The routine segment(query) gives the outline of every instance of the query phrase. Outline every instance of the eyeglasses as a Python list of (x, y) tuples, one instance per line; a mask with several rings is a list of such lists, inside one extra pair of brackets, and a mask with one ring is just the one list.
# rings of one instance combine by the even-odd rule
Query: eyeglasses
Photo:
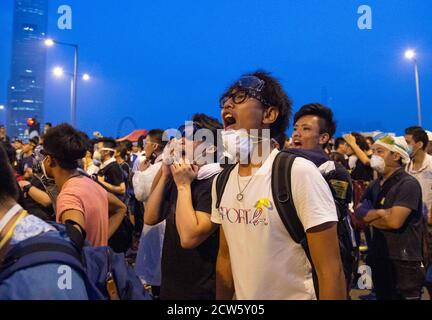
[(265, 106), (269, 107), (272, 105), (263, 98), (261, 93), (264, 88), (265, 84), (264, 80), (262, 80), (255, 76), (243, 76), (233, 87), (236, 88), (235, 92), (231, 92), (224, 94), (220, 100), (220, 108), (223, 108), (226, 102), (231, 98), (235, 104), (240, 104), (246, 101), (250, 97), (254, 98), (259, 101)]

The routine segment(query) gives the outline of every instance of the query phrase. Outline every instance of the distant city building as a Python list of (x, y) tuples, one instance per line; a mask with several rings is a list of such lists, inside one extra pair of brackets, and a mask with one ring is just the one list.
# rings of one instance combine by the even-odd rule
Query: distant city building
[(44, 123), (44, 95), (46, 60), (46, 48), (44, 45), (43, 40), (46, 36), (48, 20), (48, 0), (14, 0), (14, 9), (11, 64), (10, 77), (8, 84), (7, 123), (8, 136), (15, 137), (25, 138), (25, 132), (28, 127), (26, 119), (36, 117), (39, 123)]

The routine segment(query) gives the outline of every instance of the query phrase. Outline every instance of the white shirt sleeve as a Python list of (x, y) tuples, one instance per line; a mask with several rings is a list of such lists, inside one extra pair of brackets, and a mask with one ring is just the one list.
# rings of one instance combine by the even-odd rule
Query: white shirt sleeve
[(293, 200), (300, 220), (304, 227), (305, 231), (312, 228), (328, 222), (337, 222), (338, 220), (335, 203), (330, 189), (327, 183), (315, 165), (311, 162), (302, 158), (296, 158), (292, 168), (292, 175), (291, 179)]
[(138, 201), (142, 202), (146, 202), (151, 192), (151, 188), (154, 180), (157, 174), (161, 167), (162, 163), (163, 162), (159, 162), (152, 165), (146, 170), (142, 172), (138, 170), (134, 175), (132, 180), (135, 196)]
[(212, 206), (211, 217), (211, 221), (216, 224), (222, 224), (222, 221), (218, 210), (216, 207), (217, 196), (216, 195), (216, 184), (217, 176), (213, 179), (212, 188)]

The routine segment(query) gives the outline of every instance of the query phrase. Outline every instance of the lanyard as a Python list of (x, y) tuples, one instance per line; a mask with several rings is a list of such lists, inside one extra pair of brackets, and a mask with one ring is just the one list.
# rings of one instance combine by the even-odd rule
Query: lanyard
[(19, 204), (16, 204), (10, 209), (0, 221), (0, 235), (1, 233), (5, 227), (11, 220), (22, 208)]
[(7, 242), (12, 238), (13, 234), (14, 231), (19, 222), (28, 215), (27, 211), (22, 211), (22, 212), (9, 229), (3, 239), (1, 239), (0, 244), (0, 250), (4, 247)]

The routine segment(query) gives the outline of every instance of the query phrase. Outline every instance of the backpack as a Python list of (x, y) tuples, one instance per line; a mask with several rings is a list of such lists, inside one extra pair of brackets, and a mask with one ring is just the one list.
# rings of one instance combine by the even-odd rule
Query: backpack
[[(284, 225), (294, 242), (301, 245), (305, 252), (311, 264), (316, 295), (319, 296), (318, 279), (312, 262), (305, 232), (294, 205), (291, 188), (291, 177), (292, 167), (297, 156), (286, 151), (281, 151), (275, 158), (272, 169), (272, 177), (271, 181), (273, 198), (275, 202), (275, 206)], [(345, 206), (335, 197), (335, 190), (330, 182), (332, 175), (324, 176), (332, 192), (338, 215), (338, 222), (337, 229), (342, 263), (347, 283), (351, 282), (351, 276), (355, 270), (357, 259), (357, 255), (354, 249), (351, 233), (351, 230), (348, 219)], [(217, 195), (216, 208), (219, 208), (222, 197), (231, 172), (237, 165), (226, 165), (224, 169), (218, 176), (216, 182), (216, 191)]]
[(150, 299), (139, 279), (132, 268), (126, 263), (124, 254), (115, 253), (110, 247), (92, 247), (83, 241), (85, 237), (75, 228), (71, 222), (67, 221), (65, 225), (51, 223), (63, 237), (67, 234), (71, 241), (66, 238), (59, 238), (44, 234), (24, 240), (11, 248), (0, 267), (0, 284), (16, 272), (42, 264), (57, 263), (67, 265), (79, 273), (85, 284), (89, 300), (150, 300)]

